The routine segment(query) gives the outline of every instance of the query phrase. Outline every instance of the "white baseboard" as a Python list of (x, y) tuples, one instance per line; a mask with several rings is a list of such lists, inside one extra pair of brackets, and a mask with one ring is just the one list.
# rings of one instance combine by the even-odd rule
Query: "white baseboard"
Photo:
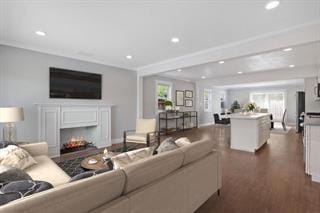
[(200, 129), (202, 127), (209, 126), (214, 124), (214, 122), (211, 122), (207, 123), (199, 124)]
[(312, 175), (312, 181), (320, 183), (320, 176), (316, 175)]
[(123, 138), (115, 138), (117, 139), (112, 139), (112, 144), (118, 144), (123, 142)]

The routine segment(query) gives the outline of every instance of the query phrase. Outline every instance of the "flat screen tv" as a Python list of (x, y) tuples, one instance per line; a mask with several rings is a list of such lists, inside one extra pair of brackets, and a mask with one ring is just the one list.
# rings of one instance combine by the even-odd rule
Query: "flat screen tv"
[(99, 74), (83, 72), (63, 69), (50, 67), (50, 98), (59, 98), (82, 99), (101, 99), (102, 76)]

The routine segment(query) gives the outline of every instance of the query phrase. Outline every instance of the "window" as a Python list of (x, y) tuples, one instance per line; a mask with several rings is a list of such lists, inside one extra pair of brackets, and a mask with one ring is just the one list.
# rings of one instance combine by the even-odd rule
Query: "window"
[(210, 89), (204, 89), (204, 112), (212, 112), (212, 90)]
[(171, 92), (172, 84), (170, 82), (166, 82), (159, 81), (156, 85), (156, 92), (157, 106), (158, 110), (164, 110), (165, 108), (165, 102), (166, 100), (170, 100), (171, 102)]
[(285, 108), (285, 96), (283, 92), (272, 92), (268, 93), (251, 93), (250, 96), (250, 101), (256, 103), (258, 107), (263, 108), (267, 108), (269, 113), (272, 113), (273, 117), (274, 120), (281, 121)]

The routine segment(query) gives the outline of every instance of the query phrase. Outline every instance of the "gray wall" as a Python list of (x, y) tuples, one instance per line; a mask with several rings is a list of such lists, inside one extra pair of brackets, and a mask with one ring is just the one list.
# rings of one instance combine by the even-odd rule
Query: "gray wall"
[[(135, 128), (137, 94), (136, 83), (137, 76), (136, 72), (119, 68), (72, 59), (38, 52), (0, 45), (0, 106), (22, 106), (25, 110), (25, 121), (17, 123), (18, 131), (18, 140), (37, 140), (37, 112), (34, 103), (39, 102), (43, 102), (56, 101), (48, 98), (49, 94), (49, 66), (76, 70), (88, 72), (99, 73), (103, 75), (103, 80), (102, 101), (111, 104), (115, 105), (112, 109), (112, 137), (113, 139), (122, 137), (123, 130)], [(89, 99), (84, 101), (91, 102)], [(62, 100), (65, 101), (73, 101), (71, 100)]]
[(231, 105), (234, 100), (238, 100), (239, 104), (242, 106), (250, 101), (250, 93), (255, 92), (264, 92), (277, 91), (281, 91), (285, 92), (286, 97), (285, 102), (287, 110), (287, 122), (291, 124), (295, 124), (296, 114), (296, 92), (299, 91), (304, 91), (304, 86), (302, 85), (295, 85), (297, 86), (292, 85), (294, 86), (278, 87), (274, 87), (252, 88), (244, 89), (232, 90), (228, 90), (228, 97), (227, 106), (229, 109)]
[(316, 77), (312, 78), (306, 78), (305, 81), (305, 89), (306, 95), (305, 93), (306, 101), (306, 112), (320, 112), (320, 101), (315, 101), (317, 97), (316, 96), (314, 89), (317, 85), (317, 81), (318, 82)]
[(195, 85), (194, 83), (178, 80), (163, 77), (157, 76), (149, 76), (143, 78), (143, 117), (146, 118), (155, 118), (158, 114), (156, 107), (156, 82), (157, 80), (164, 81), (172, 83), (172, 98), (175, 103), (175, 91), (178, 90), (192, 90), (193, 92), (193, 107), (180, 107), (180, 110), (185, 110), (187, 111), (194, 110), (196, 102), (195, 101), (196, 94), (195, 93)]

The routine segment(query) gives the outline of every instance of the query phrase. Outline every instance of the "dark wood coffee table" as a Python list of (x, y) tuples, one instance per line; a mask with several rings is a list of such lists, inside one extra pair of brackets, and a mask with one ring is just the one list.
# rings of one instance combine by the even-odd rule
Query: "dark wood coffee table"
[[(99, 154), (91, 156), (90, 156), (81, 161), (81, 167), (87, 170), (98, 170), (107, 168), (111, 170), (113, 169), (112, 163), (109, 161), (105, 162), (103, 159), (103, 154)], [(89, 164), (89, 160), (91, 160), (93, 159), (97, 161), (97, 163), (93, 164)]]

